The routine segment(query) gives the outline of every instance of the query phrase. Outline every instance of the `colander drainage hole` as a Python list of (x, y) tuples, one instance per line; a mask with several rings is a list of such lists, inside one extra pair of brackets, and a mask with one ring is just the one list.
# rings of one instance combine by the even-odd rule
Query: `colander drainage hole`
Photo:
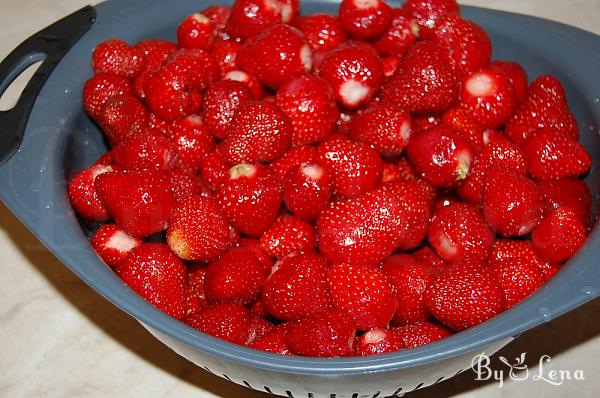
[(294, 398), (293, 393), (292, 395), (291, 391), (285, 391), (286, 395), (291, 398)]
[(375, 393), (372, 397), (372, 398), (376, 398), (380, 396), (379, 395), (382, 393), (379, 391)]
[(403, 388), (401, 387), (397, 389), (392, 395), (393, 396), (397, 396), (402, 392)]
[(412, 391), (415, 391), (422, 387), (424, 383), (421, 383), (417, 385)]
[(264, 389), (267, 393), (272, 394), (272, 392), (269, 387), (265, 386), (263, 386)]
[(202, 366), (203, 369), (212, 374), (215, 374), (206, 366)]
[(225, 374), (223, 374), (223, 377), (227, 379), (228, 381), (232, 381), (229, 376), (228, 376)]
[(358, 393), (354, 393), (352, 396), (352, 398), (358, 398), (359, 393), (358, 395)]
[(444, 378), (443, 376), (441, 377), (434, 382), (434, 384), (436, 384), (445, 379)]
[(336, 394), (334, 393), (335, 394), (330, 394), (330, 396), (328, 397), (332, 398), (336, 398)]
[(253, 387), (246, 381), (244, 380), (242, 381), (245, 386), (247, 386), (247, 387), (252, 389)]

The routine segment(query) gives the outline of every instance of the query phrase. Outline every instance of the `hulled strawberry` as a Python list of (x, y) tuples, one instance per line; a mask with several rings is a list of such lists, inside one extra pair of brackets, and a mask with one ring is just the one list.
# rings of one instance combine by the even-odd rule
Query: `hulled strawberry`
[(523, 261), (517, 257), (512, 259), (503, 261), (493, 265), (493, 270), (500, 285), (504, 292), (507, 309), (512, 307), (533, 293), (545, 283), (545, 279), (541, 269), (531, 262)]
[(384, 34), (391, 24), (392, 16), (392, 9), (382, 0), (343, 0), (339, 7), (339, 17), (340, 23), (346, 34), (354, 39), (363, 40), (374, 40)]
[(421, 0), (408, 0), (403, 5), (403, 9), (409, 13), (417, 22), (423, 31), (423, 36), (428, 37), (433, 29), (435, 28), (439, 19), (446, 15), (459, 15), (460, 11), (456, 0), (429, 0), (425, 1)]
[(189, 173), (194, 174), (200, 170), (203, 161), (214, 148), (214, 140), (202, 118), (195, 115), (191, 115), (181, 119), (179, 119), (171, 123), (168, 133), (171, 142), (177, 157), (177, 165), (183, 170)]
[(133, 134), (144, 130), (148, 125), (149, 113), (146, 107), (137, 99), (134, 96), (128, 95), (116, 96), (109, 99), (103, 106), (98, 122), (111, 144), (114, 145), (124, 140)]
[(485, 144), (484, 139), (485, 130), (481, 123), (467, 110), (460, 107), (450, 109), (444, 113), (441, 120), (441, 124), (445, 125), (453, 129), (470, 143), (475, 152), (480, 152), (483, 148)]
[(228, 180), (223, 183), (217, 192), (217, 198), (223, 210), (237, 230), (251, 236), (259, 236), (269, 229), (277, 217), (282, 201), (282, 194), (275, 174), (269, 166), (260, 164), (240, 164), (231, 168)]
[(283, 180), (283, 196), (286, 206), (293, 214), (302, 219), (310, 221), (316, 219), (319, 214), (328, 205), (333, 189), (333, 183), (328, 173), (324, 167), (316, 163), (302, 163), (288, 170)]
[(387, 30), (374, 44), (378, 52), (383, 55), (392, 56), (400, 56), (419, 38), (419, 26), (405, 10), (401, 9), (392, 9), (392, 19), (390, 27)]
[(132, 171), (137, 170), (169, 170), (175, 166), (176, 158), (176, 153), (168, 138), (159, 132), (150, 130), (138, 132), (120, 143), (113, 148), (112, 153), (114, 163), (126, 170)]
[(398, 68), (401, 62), (401, 59), (397, 56), (389, 56), (382, 58), (383, 69), (385, 78), (388, 78), (394, 75)]
[(311, 357), (342, 357), (354, 355), (354, 341), (356, 333), (356, 329), (353, 321), (344, 314), (333, 310), (320, 313), (309, 319), (293, 322), (290, 326), (286, 338), (286, 343), (290, 349), (294, 354)]
[(208, 49), (211, 45), (214, 39), (213, 32), (213, 26), (210, 19), (206, 16), (200, 13), (194, 13), (185, 18), (179, 25), (177, 29), (177, 40), (179, 48), (193, 49), (197, 48), (204, 49)]
[(145, 81), (151, 74), (160, 68), (168, 57), (178, 49), (176, 44), (170, 41), (161, 39), (147, 39), (139, 42), (134, 46), (144, 54), (145, 62), (145, 66), (143, 70), (139, 72), (133, 81), (136, 95), (141, 99), (145, 99), (145, 93), (144, 89)]
[(424, 246), (417, 250), (412, 253), (412, 257), (416, 260), (424, 264), (429, 265), (438, 273), (442, 271), (447, 268), (448, 264), (440, 257), (436, 254), (434, 250), (429, 246)]
[(591, 215), (592, 197), (589, 189), (584, 181), (576, 179), (559, 179), (557, 180), (551, 180), (541, 181), (538, 186), (544, 198), (547, 213), (557, 208), (568, 207), (580, 218), (584, 225), (590, 224)]
[(201, 14), (209, 18), (213, 31), (213, 35), (224, 40), (231, 38), (226, 31), (226, 26), (230, 16), (231, 12), (231, 8), (225, 6), (213, 5), (208, 7), (201, 11)]
[(92, 66), (95, 73), (107, 73), (125, 77), (130, 79), (135, 77), (145, 67), (145, 58), (143, 53), (139, 49), (128, 44), (124, 41), (120, 39), (109, 39), (99, 44), (94, 50), (92, 54)]
[(256, 339), (248, 346), (254, 349), (281, 355), (292, 355), (286, 342), (286, 338), (289, 328), (289, 324), (282, 324), (277, 326), (270, 331), (259, 338)]
[(314, 51), (326, 52), (337, 47), (347, 40), (337, 17), (332, 15), (322, 13), (318, 13), (299, 18), (296, 18), (294, 25), (303, 32), (308, 42)]
[(82, 99), (83, 107), (87, 114), (94, 120), (100, 120), (104, 106), (109, 99), (116, 96), (128, 96), (133, 95), (133, 86), (129, 80), (125, 77), (106, 73), (100, 73), (87, 80), (84, 86)]
[(108, 210), (103, 202), (96, 188), (95, 183), (96, 178), (101, 174), (114, 171), (113, 167), (109, 164), (100, 164), (93, 165), (88, 168), (81, 171), (74, 175), (69, 182), (67, 189), (70, 202), (76, 212), (84, 218), (88, 220), (99, 221), (106, 221), (109, 217)]
[(395, 330), (379, 328), (374, 328), (369, 330), (359, 337), (357, 339), (355, 346), (355, 354), (358, 356), (378, 355), (397, 351), (405, 347), (400, 335)]
[(508, 77), (513, 87), (517, 102), (522, 101), (526, 96), (528, 84), (528, 78), (525, 69), (518, 63), (514, 62), (495, 60), (490, 63), (490, 68), (503, 73)]
[(260, 239), (260, 247), (269, 255), (276, 258), (282, 258), (291, 253), (305, 251), (310, 251), (315, 249), (317, 244), (314, 229), (312, 225), (296, 217), (287, 215), (283, 215), (277, 219), (269, 229), (264, 233)]
[(543, 274), (546, 280), (549, 280), (554, 273), (553, 270), (557, 269), (556, 265), (541, 257), (534, 249), (530, 240), (497, 239), (494, 244), (489, 259), (490, 266), (495, 266), (502, 263), (515, 261), (522, 263), (530, 264), (538, 268)]
[(246, 307), (238, 303), (218, 303), (202, 308), (200, 311), (185, 318), (185, 323), (194, 328), (215, 337), (240, 345), (246, 345), (251, 343), (255, 337), (255, 319)]
[(233, 36), (238, 38), (247, 39), (254, 37), (269, 28), (277, 24), (290, 22), (297, 10), (294, 10), (290, 3), (277, 0), (272, 1), (262, 0), (236, 0), (231, 9), (231, 13), (228, 19), (226, 27), (227, 32)]
[(117, 275), (137, 293), (147, 301), (168, 314), (179, 319), (183, 318), (185, 310), (185, 298), (184, 294), (187, 277), (187, 271), (182, 261), (170, 251), (168, 245), (157, 243), (146, 243), (131, 250), (127, 256), (116, 269)]
[(252, 75), (245, 72), (241, 70), (233, 70), (228, 72), (223, 76), (223, 80), (227, 80), (236, 81), (245, 84), (249, 88), (253, 95), (256, 100), (260, 99), (264, 97), (265, 93), (263, 88), (260, 82)]
[(90, 242), (96, 252), (108, 266), (114, 269), (122, 262), (131, 250), (142, 244), (140, 240), (130, 236), (124, 231), (114, 224), (105, 224), (96, 231)]
[(216, 260), (232, 245), (231, 232), (229, 223), (215, 199), (198, 196), (191, 196), (184, 199), (177, 204), (171, 213), (167, 235), (167, 241), (171, 249), (180, 257), (186, 260), (207, 262)]
[(225, 80), (217, 82), (210, 86), (205, 93), (203, 105), (203, 119), (210, 132), (216, 137), (224, 140), (229, 132), (229, 126), (239, 105), (244, 102), (252, 100), (253, 96), (248, 86), (236, 81)]
[(575, 254), (583, 244), (587, 236), (587, 228), (572, 210), (568, 208), (559, 208), (546, 216), (542, 222), (533, 230), (531, 238), (532, 244), (536, 251), (544, 257), (552, 262), (560, 263), (565, 261)]
[(242, 45), (241, 43), (233, 40), (217, 40), (212, 46), (210, 52), (218, 65), (221, 77), (224, 77), (227, 73), (238, 69), (237, 60), (237, 54)]
[(426, 345), (450, 336), (453, 334), (449, 329), (437, 323), (429, 322), (423, 322), (415, 324), (409, 325), (396, 329), (396, 333), (400, 335), (404, 345), (407, 349), (411, 349)]
[(308, 145), (302, 145), (300, 146), (292, 147), (280, 157), (274, 160), (271, 164), (272, 169), (276, 174), (279, 180), (283, 181), (287, 172), (291, 169), (303, 163), (314, 163), (318, 161), (318, 153), (315, 147)]

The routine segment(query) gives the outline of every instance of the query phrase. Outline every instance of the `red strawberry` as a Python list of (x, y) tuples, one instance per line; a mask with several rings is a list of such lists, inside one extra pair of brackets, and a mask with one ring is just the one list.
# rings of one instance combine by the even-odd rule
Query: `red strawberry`
[(226, 29), (232, 36), (244, 39), (250, 38), (277, 24), (290, 22), (293, 16), (291, 9), (286, 8), (286, 14), (284, 18), (282, 5), (285, 3), (277, 0), (272, 1), (262, 0), (236, 0), (231, 9), (231, 13), (227, 22)]
[(316, 248), (316, 241), (315, 232), (313, 226), (302, 220), (293, 216), (284, 215), (277, 219), (271, 227), (264, 233), (260, 239), (260, 247), (269, 255), (276, 258), (281, 258), (294, 252), (303, 251), (310, 251)]
[(231, 13), (231, 9), (229, 7), (214, 5), (208, 7), (201, 11), (202, 14), (209, 18), (213, 31), (213, 35), (220, 38), (225, 39), (229, 39), (229, 35), (226, 31), (226, 26)]
[(399, 56), (405, 52), (410, 46), (414, 42), (419, 38), (419, 26), (405, 10), (401, 9), (392, 9), (392, 19), (390, 27), (387, 30), (374, 44), (378, 52), (383, 55), (394, 56)]
[(519, 64), (515, 62), (510, 62), (497, 60), (490, 63), (490, 68), (503, 73), (508, 77), (513, 87), (517, 102), (522, 101), (525, 97), (527, 92), (528, 82), (527, 74), (524, 68)]
[(393, 105), (381, 103), (376, 103), (363, 112), (354, 117), (350, 123), (350, 130), (353, 137), (356, 141), (363, 142), (369, 144), (378, 151), (381, 156), (388, 157), (398, 156), (406, 146), (411, 138), (412, 130), (412, 120), (409, 113), (398, 108)]
[(411, 163), (424, 179), (431, 184), (439, 188), (456, 188), (468, 176), (472, 160), (474, 156), (473, 150), (470, 143), (453, 130), (444, 126), (438, 126), (422, 132), (412, 138), (407, 148), (408, 157)]
[(149, 112), (141, 102), (133, 96), (129, 95), (125, 96), (116, 96), (109, 99), (103, 106), (98, 122), (112, 145), (122, 141), (134, 133), (144, 130), (148, 125)]
[(228, 72), (223, 76), (223, 80), (228, 80), (237, 81), (242, 83), (248, 86), (254, 97), (254, 99), (261, 99), (265, 94), (262, 86), (260, 82), (253, 76), (243, 71), (239, 70), (233, 70)]
[(79, 172), (72, 177), (68, 185), (68, 194), (71, 204), (76, 212), (86, 219), (96, 221), (106, 221), (109, 217), (108, 211), (99, 194), (95, 186), (95, 180), (101, 174), (114, 171), (113, 167), (109, 164), (105, 165), (101, 164), (96, 164)]
[(131, 46), (121, 39), (109, 39), (99, 44), (94, 50), (92, 54), (92, 67), (96, 74), (103, 73), (109, 73), (115, 75), (122, 76), (130, 79), (135, 77), (145, 67), (145, 58), (143, 52), (135, 47)]
[(512, 141), (520, 145), (533, 133), (539, 129), (545, 127), (554, 128), (561, 131), (564, 136), (576, 140), (579, 135), (578, 124), (568, 106), (565, 92), (560, 82), (555, 78), (549, 75), (544, 75), (537, 78), (529, 87), (526, 96), (516, 109), (512, 117), (507, 124), (505, 129), (508, 136)]
[(506, 307), (503, 290), (492, 274), (481, 266), (471, 266), (456, 264), (443, 271), (434, 282), (430, 285), (425, 294), (425, 305), (432, 315), (449, 328), (458, 332), (476, 325), (504, 311)]
[(211, 53), (213, 57), (218, 64), (221, 76), (225, 76), (229, 72), (234, 71), (238, 69), (237, 60), (237, 54), (242, 45), (241, 43), (233, 40), (218, 40), (211, 46)]
[(332, 133), (336, 125), (339, 115), (332, 89), (327, 82), (320, 78), (313, 76), (303, 76), (294, 79), (281, 86), (277, 92), (275, 102), (289, 118), (293, 126), (292, 145), (314, 144), (323, 140)]
[(457, 190), (461, 198), (472, 203), (477, 204), (481, 202), (483, 190), (483, 186), (487, 170), (493, 167), (511, 171), (515, 174), (526, 176), (527, 165), (523, 151), (515, 144), (507, 140), (503, 141), (490, 142), (473, 160), (468, 176)]
[(329, 14), (313, 14), (297, 19), (295, 26), (303, 32), (312, 49), (316, 51), (326, 51), (334, 49), (346, 41), (346, 37), (337, 17)]
[(495, 242), (490, 255), (490, 265), (495, 266), (498, 264), (507, 263), (511, 263), (513, 260), (522, 263), (530, 264), (538, 268), (543, 274), (547, 281), (554, 275), (554, 271), (558, 269), (558, 266), (549, 262), (541, 257), (534, 249), (530, 241), (528, 240), (520, 240), (500, 239)]
[(240, 345), (246, 345), (251, 343), (255, 336), (255, 319), (246, 307), (238, 303), (221, 303), (211, 305), (203, 308), (198, 312), (187, 317), (185, 321), (188, 325), (198, 330), (218, 338)]
[(428, 37), (431, 35), (431, 31), (435, 28), (439, 19), (446, 15), (459, 15), (460, 11), (456, 0), (408, 0), (403, 5), (403, 9), (409, 13), (416, 21), (422, 29), (422, 35)]
[(181, 169), (193, 174), (197, 173), (200, 169), (203, 161), (214, 148), (214, 140), (202, 118), (195, 115), (191, 115), (181, 119), (179, 119), (172, 122), (168, 133), (175, 152), (177, 156), (177, 164)]
[(393, 324), (398, 325), (405, 325), (429, 320), (431, 316), (425, 307), (423, 300), (424, 293), (427, 288), (434, 280), (437, 272), (432, 266), (421, 262), (406, 254), (396, 254), (387, 259), (383, 265), (383, 271), (393, 288), (398, 302), (398, 307), (393, 318)]
[(283, 181), (287, 172), (294, 167), (303, 163), (315, 163), (318, 159), (318, 154), (315, 147), (307, 145), (296, 146), (291, 148), (280, 157), (271, 163), (271, 167), (281, 181)]
[(206, 273), (206, 265), (198, 263), (194, 263), (188, 266), (188, 277), (185, 291), (186, 303), (186, 316), (199, 312), (203, 308), (207, 305), (206, 298), (204, 291), (204, 280)]
[(169, 124), (168, 122), (162, 119), (155, 114), (151, 112), (149, 113), (148, 122), (148, 127), (149, 129), (158, 131), (165, 135), (167, 135)]
[[(415, 132), (422, 131), (438, 126), (442, 123), (442, 118), (435, 114), (429, 114), (425, 114), (419, 115), (413, 115), (413, 124)], [(455, 126), (456, 131), (461, 131), (460, 133), (464, 135), (459, 128)]]
[(441, 123), (455, 130), (460, 135), (470, 143), (472, 147), (476, 152), (480, 152), (484, 146), (484, 136), (485, 132), (484, 128), (478, 120), (468, 111), (462, 108), (458, 107), (456, 108), (452, 108), (445, 112), (442, 117)]
[(249, 88), (241, 82), (225, 80), (215, 83), (209, 87), (204, 96), (203, 109), (203, 119), (206, 125), (213, 135), (221, 140), (227, 137), (229, 126), (239, 105), (244, 102), (252, 100), (253, 96)]
[(383, 35), (390, 26), (392, 19), (392, 9), (382, 0), (343, 0), (339, 7), (339, 17), (340, 23), (345, 32), (353, 39), (366, 40), (373, 40)]
[(479, 210), (475, 206), (464, 203), (456, 203), (439, 209), (434, 215), (428, 233), (428, 238), (430, 243), (440, 257), (452, 263), (459, 262), (481, 262), (487, 259), (491, 250), (494, 238)]
[(453, 70), (450, 58), (446, 49), (429, 42), (420, 42), (411, 46), (404, 54), (397, 72), (385, 84), (381, 93), (381, 100), (395, 105), (407, 111), (420, 113), (435, 112), (442, 112), (454, 105), (458, 101), (459, 89), (459, 82)]
[(270, 271), (275, 262), (260, 246), (258, 239), (244, 238), (239, 239), (239, 247), (244, 248), (253, 252), (256, 256), (259, 262), (262, 266), (265, 271)]
[(163, 230), (167, 228), (169, 215), (174, 204), (174, 198), (166, 175), (158, 170), (151, 171), (113, 172), (100, 174), (96, 179), (95, 186), (99, 196), (117, 225), (130, 235), (137, 238), (144, 237)]
[(263, 282), (266, 277), (264, 268), (257, 259), (255, 252), (246, 248), (232, 248), (227, 251), (217, 260), (209, 265), (206, 274), (204, 282), (204, 289), (208, 303), (223, 302), (238, 302), (242, 304), (249, 304), (257, 299), (262, 289)]
[(177, 40), (180, 48), (192, 49), (197, 48), (206, 49), (210, 47), (214, 39), (213, 32), (213, 26), (210, 19), (206, 16), (200, 13), (195, 13), (185, 18), (179, 25), (177, 29)]
[(328, 266), (324, 258), (318, 254), (309, 252), (307, 253), (289, 255), (276, 263), (270, 274), (265, 281), (262, 296), (265, 307), (270, 314), (281, 320), (295, 320), (313, 317), (331, 307), (326, 278)]
[(574, 211), (584, 225), (590, 224), (591, 215), (592, 199), (590, 191), (584, 181), (576, 179), (560, 179), (558, 180), (551, 180), (541, 181), (538, 186), (544, 197), (546, 211), (549, 212), (555, 209), (566, 207)]
[(182, 261), (170, 251), (168, 245), (156, 243), (146, 243), (131, 250), (127, 256), (116, 269), (117, 275), (137, 293), (149, 302), (161, 310), (174, 317), (179, 319), (183, 318), (185, 309), (185, 288), (187, 277), (187, 271)]
[(287, 172), (283, 180), (283, 197), (287, 208), (299, 218), (310, 221), (314, 220), (328, 204), (333, 190), (333, 185), (330, 177), (325, 168), (315, 163), (303, 163), (294, 167)]
[(432, 322), (424, 322), (405, 326), (397, 329), (397, 333), (401, 336), (403, 343), (406, 348), (411, 349), (426, 345), (450, 336), (454, 333), (443, 326)]
[(230, 220), (237, 230), (244, 234), (252, 236), (259, 236), (269, 229), (275, 220), (281, 206), (282, 196), (278, 181), (270, 166), (259, 164), (240, 164), (231, 168), (228, 180), (223, 183), (216, 193), (219, 203)]
[(374, 96), (384, 79), (382, 62), (374, 52), (357, 46), (344, 46), (328, 52), (317, 68), (317, 75), (327, 81), (333, 89), (336, 100), (343, 106), (349, 109), (355, 109), (369, 102)]
[(114, 224), (105, 224), (96, 231), (90, 242), (93, 248), (106, 264), (112, 268), (116, 268), (121, 263), (131, 250), (142, 244), (140, 240), (127, 235), (128, 234)]
[(387, 56), (389, 57), (382, 58), (382, 61), (384, 73), (385, 77), (390, 77), (394, 75), (398, 68), (401, 62), (400, 58), (396, 56)]
[(467, 76), (477, 69), (485, 67), (490, 63), (491, 53), (491, 42), (487, 34), (483, 28), (471, 21), (463, 18), (457, 15), (445, 15), (436, 21), (436, 26), (432, 33), (431, 38), (432, 42), (440, 46), (448, 49), (453, 66), (456, 73), (459, 77)]
[(378, 328), (374, 328), (369, 330), (359, 337), (357, 339), (355, 346), (355, 356), (361, 356), (378, 355), (397, 351), (405, 347), (400, 335), (394, 330)]
[(498, 130), (486, 129), (483, 133), (483, 139), (484, 145), (487, 145), (494, 142), (512, 142), (503, 132)]
[(114, 163), (126, 170), (132, 171), (139, 170), (167, 170), (175, 167), (176, 158), (176, 154), (172, 145), (168, 138), (167, 138), (159, 132), (151, 131), (142, 131), (135, 134), (123, 141), (113, 148), (112, 153)]
[(225, 216), (214, 199), (198, 196), (191, 196), (179, 202), (172, 211), (170, 219), (170, 226), (167, 232), (167, 241), (172, 250), (180, 257), (186, 260), (201, 261), (213, 261), (220, 257), (231, 245), (231, 233), (229, 224)]
[(531, 238), (532, 244), (536, 251), (544, 257), (552, 262), (560, 263), (567, 260), (576, 253), (586, 240), (587, 234), (587, 228), (572, 210), (568, 208), (559, 208), (545, 217), (545, 219), (533, 230)]
[(249, 346), (249, 347), (254, 349), (281, 355), (292, 355), (286, 342), (286, 338), (289, 328), (289, 324), (282, 324), (277, 326), (261, 337), (254, 340)]
[(161, 39), (147, 39), (139, 42), (134, 46), (143, 53), (145, 60), (145, 70), (153, 71), (159, 68), (169, 56), (177, 50), (176, 44), (170, 41)]
[(328, 173), (332, 178), (336, 194), (346, 197), (356, 197), (375, 188), (379, 183), (381, 179), (383, 164), (381, 159), (375, 150), (363, 143), (359, 143), (350, 141), (339, 140), (322, 143), (318, 148), (319, 160), (325, 167)]
[(231, 163), (250, 162), (268, 162), (284, 154), (290, 145), (292, 137), (292, 125), (286, 114), (275, 104), (265, 101), (248, 101), (239, 105), (229, 127), (229, 131), (223, 145), (223, 152), (226, 159)]
[(211, 185), (213, 189), (217, 188), (228, 179), (229, 171), (232, 166), (232, 164), (225, 159), (223, 153), (223, 146), (218, 146), (204, 158), (200, 166), (200, 172), (203, 178)]
[(416, 260), (424, 264), (429, 265), (438, 273), (442, 271), (447, 268), (448, 264), (441, 258), (429, 246), (425, 246), (412, 253), (412, 257)]
[(576, 140), (565, 135), (563, 131), (550, 128), (543, 128), (531, 135), (522, 145), (528, 164), (529, 173), (536, 179), (541, 180), (554, 179), (558, 179), (566, 177), (575, 177), (586, 173), (590, 169), (592, 161), (591, 157), (584, 147)]
[(524, 176), (503, 171), (497, 168), (489, 168), (486, 174), (482, 199), (483, 212), (485, 220), (495, 231), (504, 236), (521, 236), (531, 232), (542, 219), (543, 215), (543, 198), (536, 184)]
[(522, 260), (518, 258), (514, 258), (509, 260), (505, 260), (494, 265), (493, 270), (500, 285), (504, 292), (507, 309), (512, 307), (530, 295), (545, 283), (544, 275), (539, 267), (533, 263)]
[(133, 94), (133, 87), (130, 81), (126, 77), (105, 73), (100, 73), (87, 80), (84, 86), (82, 102), (84, 109), (91, 118), (95, 120), (100, 120), (104, 106), (108, 100), (115, 96), (128, 96)]
[(244, 44), (240, 49), (237, 56), (237, 60), (241, 69), (253, 75), (263, 84), (272, 88), (277, 88), (294, 78), (302, 75), (311, 70), (312, 64), (312, 51), (302, 32), (288, 25), (277, 25), (261, 33)]
[(309, 319), (307, 319), (290, 324), (286, 339), (286, 343), (292, 352), (299, 355), (313, 357), (337, 357), (352, 356), (354, 353), (354, 340), (356, 333), (355, 323), (345, 315), (337, 311), (325, 311)]
[(383, 166), (381, 183), (383, 184), (385, 183), (403, 181), (404, 179), (402, 172), (402, 170), (397, 162), (389, 161), (384, 161)]

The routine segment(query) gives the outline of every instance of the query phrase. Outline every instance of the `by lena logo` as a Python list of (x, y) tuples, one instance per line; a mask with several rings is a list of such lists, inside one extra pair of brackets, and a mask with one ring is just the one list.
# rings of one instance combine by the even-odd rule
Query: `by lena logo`
[(504, 381), (506, 377), (514, 381), (523, 381), (530, 380), (538, 382), (544, 382), (556, 386), (560, 386), (570, 380), (581, 381), (585, 379), (583, 370), (564, 370), (548, 369), (548, 365), (551, 361), (551, 357), (547, 355), (540, 356), (537, 370), (530, 370), (525, 362), (527, 353), (523, 353), (518, 357), (512, 363), (504, 357), (500, 355), (499, 359), (508, 369), (492, 369), (490, 366), (491, 360), (485, 353), (481, 353), (473, 358), (471, 366), (476, 374), (476, 380), (481, 381), (496, 380), (501, 388), (504, 384)]

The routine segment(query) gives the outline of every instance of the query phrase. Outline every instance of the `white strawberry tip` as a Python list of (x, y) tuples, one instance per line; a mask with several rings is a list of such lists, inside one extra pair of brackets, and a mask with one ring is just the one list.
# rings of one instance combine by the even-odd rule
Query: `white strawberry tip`
[(196, 13), (192, 15), (192, 19), (202, 24), (210, 25), (210, 19), (204, 15), (200, 13)]
[(201, 116), (199, 115), (190, 115), (186, 117), (186, 119), (187, 121), (195, 125), (201, 125), (203, 124), (203, 120)]
[(291, 6), (292, 5), (280, 3), (281, 15), (281, 22), (284, 24), (288, 24), (292, 19), (293, 15), (293, 11)]
[(106, 244), (107, 248), (116, 250), (122, 253), (126, 253), (138, 246), (138, 242), (133, 238), (124, 232), (122, 231), (117, 231), (110, 237)]
[(457, 157), (458, 165), (456, 169), (456, 176), (457, 180), (464, 180), (468, 176), (472, 159), (471, 154), (467, 151), (461, 151), (457, 153)]
[(411, 137), (412, 133), (411, 125), (410, 121), (404, 121), (400, 127), (400, 135), (405, 143), (408, 143)]
[(301, 165), (301, 167), (303, 175), (311, 179), (312, 180), (316, 181), (323, 177), (324, 172), (323, 168), (317, 165), (313, 164), (306, 163)]
[(491, 130), (487, 129), (483, 132), (483, 144), (487, 146), (490, 142), (490, 131)]
[(345, 82), (340, 86), (339, 91), (340, 96), (342, 97), (344, 102), (347, 106), (354, 107), (361, 103), (368, 95), (370, 91), (370, 88), (364, 84), (355, 80), (350, 80)]
[(353, 3), (354, 6), (359, 9), (368, 9), (375, 8), (379, 7), (380, 4), (379, 0), (354, 0)]
[(446, 234), (442, 234), (437, 237), (437, 241), (439, 245), (440, 252), (443, 253), (445, 258), (449, 258), (453, 257), (457, 254), (458, 250), (457, 246), (453, 244)]
[(386, 332), (380, 329), (372, 329), (364, 334), (364, 342), (367, 344), (376, 344), (384, 340), (386, 336)]
[(465, 84), (466, 89), (468, 93), (475, 97), (481, 97), (493, 95), (493, 91), (494, 85), (492, 78), (488, 74), (484, 72), (479, 72), (470, 76), (467, 80)]
[(309, 45), (303, 45), (300, 51), (300, 58), (303, 65), (306, 71), (308, 72), (311, 70), (313, 62), (312, 55), (312, 51)]
[(420, 26), (416, 21), (412, 20), (410, 22), (409, 20), (409, 25), (411, 32), (415, 37), (419, 37), (420, 35)]
[(224, 80), (229, 80), (242, 82), (246, 83), (250, 80), (248, 76), (245, 72), (237, 70), (236, 70), (228, 72), (224, 77)]
[(114, 171), (111, 165), (95, 165), (91, 167), (91, 171), (94, 181), (96, 177), (104, 173), (110, 172)]
[(229, 175), (230, 173), (230, 178), (235, 180), (241, 177), (247, 177), (251, 176), (255, 174), (256, 170), (255, 166), (249, 164), (245, 164), (243, 163), (232, 167), (230, 170)]

